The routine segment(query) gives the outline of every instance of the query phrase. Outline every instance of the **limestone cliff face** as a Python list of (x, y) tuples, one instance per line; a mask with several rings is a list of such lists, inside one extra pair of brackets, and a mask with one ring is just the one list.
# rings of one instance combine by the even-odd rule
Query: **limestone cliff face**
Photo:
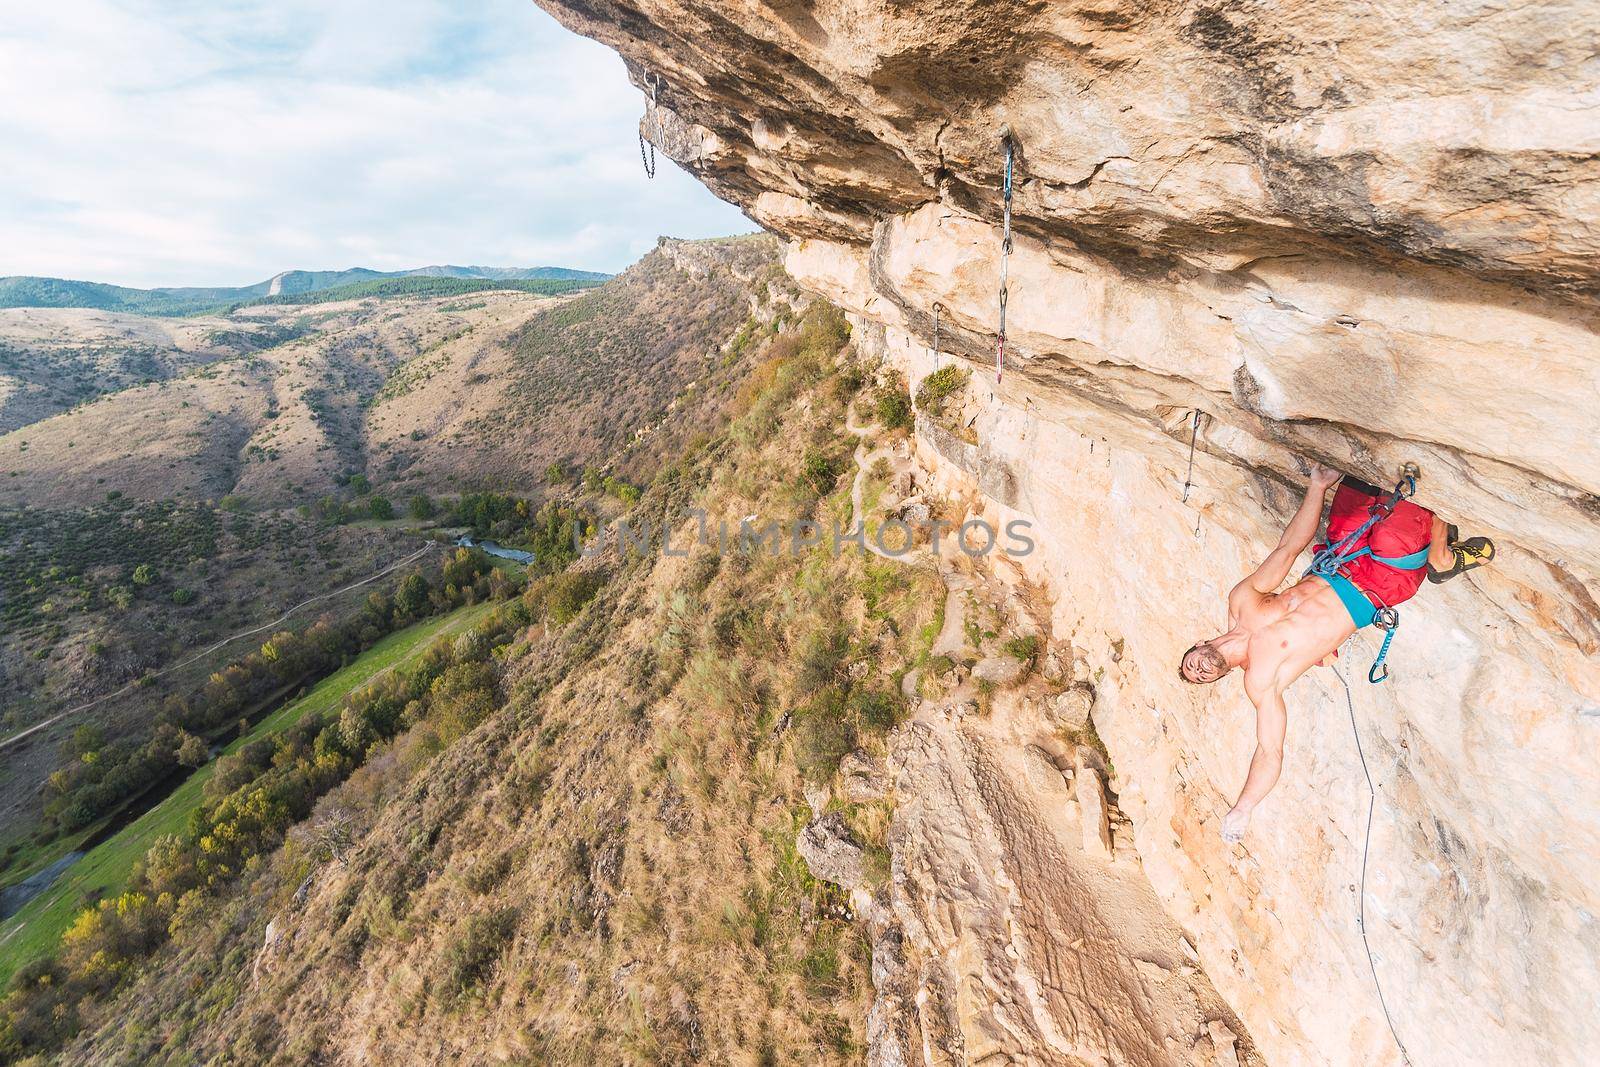
[[(1600, 266), (1600, 9), (1577, 0), (1515, 4), (1081, 3), (680, 0), (539, 0), (566, 24), (619, 50), (637, 81), (659, 76), (661, 110), (645, 123), (671, 157), (789, 242), (789, 271), (858, 315), (860, 340), (917, 379), (932, 369), (933, 307), (942, 304), (940, 360), (965, 359), (976, 369), (963, 412), (977, 448), (922, 428), (919, 456), (943, 488), (996, 515), (1031, 517), (1041, 537), (1020, 572), (1052, 597), (1054, 636), (1084, 650), (1102, 682), (1095, 716), (1145, 872), (1269, 1063), (1398, 1063), (1355, 920), (1366, 794), (1339, 680), (1319, 669), (1293, 688), (1286, 773), (1240, 848), (1216, 832), (1252, 749), (1252, 720), (1236, 680), (1198, 691), (1175, 680), (1179, 652), (1223, 627), (1226, 590), (1266, 552), (1298, 498), (1297, 453), (1388, 485), (1402, 461), (1422, 466), (1421, 503), (1499, 543), (1500, 562), (1406, 604), (1389, 685), (1366, 685), (1370, 635), (1345, 650), (1362, 740), (1380, 790), (1368, 887), (1367, 931), (1397, 1029), (1415, 1064), (1586, 1062), (1600, 1036), (1600, 506)], [(1003, 135), (1018, 146), (1007, 375), (993, 379)], [(1191, 492), (1182, 498), (1194, 411), (1202, 412)]]

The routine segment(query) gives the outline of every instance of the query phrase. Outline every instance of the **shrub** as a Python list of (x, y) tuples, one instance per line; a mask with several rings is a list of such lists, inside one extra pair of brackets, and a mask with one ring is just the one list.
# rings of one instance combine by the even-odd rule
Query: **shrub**
[(833, 459), (819, 449), (808, 448), (802, 458), (800, 477), (803, 485), (817, 496), (822, 496), (831, 491), (837, 480), (837, 473)]
[(601, 576), (594, 572), (576, 572), (568, 571), (552, 576), (544, 592), (543, 602), (546, 616), (550, 622), (556, 625), (564, 625), (572, 620), (596, 593), (602, 583)]
[(431, 519), (435, 513), (435, 505), (429, 496), (424, 493), (417, 493), (411, 497), (408, 503), (408, 512), (411, 518), (421, 521)]
[(172, 603), (179, 606), (184, 606), (194, 601), (196, 595), (193, 591), (186, 588), (178, 588), (173, 591), (171, 598)]
[(911, 399), (903, 384), (884, 388), (878, 395), (875, 406), (876, 418), (886, 430), (909, 429), (913, 423), (913, 415)]
[(843, 693), (831, 686), (818, 700), (795, 713), (793, 725), (795, 765), (807, 780), (815, 783), (825, 781), (833, 775), (843, 757), (856, 746), (855, 732), (847, 718)]
[(848, 649), (848, 638), (843, 630), (835, 629), (810, 635), (803, 644), (795, 675), (797, 691), (802, 694), (812, 693), (833, 681), (841, 666)]
[(855, 693), (852, 701), (863, 729), (876, 733), (885, 733), (894, 726), (898, 718), (901, 702), (891, 693), (880, 689)]
[(963, 368), (952, 364), (944, 367), (926, 376), (919, 385), (916, 396), (916, 406), (931, 415), (938, 416), (943, 415), (947, 400), (966, 386), (970, 376)]
[(380, 496), (372, 496), (368, 503), (369, 513), (374, 520), (389, 520), (395, 518), (395, 512), (391, 502), (387, 498)]
[(140, 564), (133, 570), (132, 581), (139, 586), (147, 586), (153, 583), (157, 577), (157, 573), (154, 567), (149, 564)]
[(450, 945), (445, 954), (445, 989), (457, 996), (466, 995), (482, 982), (515, 933), (518, 915), (514, 908), (506, 907), (470, 918), (457, 939)]
[(1003, 652), (1025, 663), (1032, 662), (1037, 655), (1040, 647), (1040, 639), (1034, 635), (1014, 637), (1003, 644)]

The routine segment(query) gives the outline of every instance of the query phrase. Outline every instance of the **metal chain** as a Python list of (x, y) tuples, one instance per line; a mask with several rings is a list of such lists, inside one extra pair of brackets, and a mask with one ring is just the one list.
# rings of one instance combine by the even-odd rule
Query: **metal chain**
[(1406, 1049), (1399, 1036), (1386, 1002), (1368, 937), (1365, 919), (1365, 905), (1368, 859), (1370, 852), (1370, 839), (1376, 799), (1376, 791), (1365, 757), (1353, 705), (1351, 690), (1341, 670), (1336, 665), (1333, 670), (1344, 689), (1353, 735), (1369, 793), (1369, 802), (1364, 835), (1360, 875), (1358, 914), (1358, 926), (1380, 1005), (1403, 1062), (1408, 1067), (1411, 1062)]
[(652, 179), (656, 176), (657, 166), (655, 151), (655, 142), (661, 140), (661, 126), (657, 104), (657, 77), (653, 74), (647, 74), (646, 79), (650, 92), (647, 115), (653, 120), (654, 130), (653, 140), (647, 141), (642, 128), (638, 133), (641, 156), (648, 179)]
[(1008, 262), (1012, 247), (1011, 220), (1013, 185), (1014, 144), (1008, 133), (1003, 141), (1005, 155), (1003, 189), (1003, 201), (1004, 207), (999, 290), (998, 297), (998, 316), (996, 382), (1000, 382), (1003, 372), (1006, 335), (1006, 317), (1008, 298)]

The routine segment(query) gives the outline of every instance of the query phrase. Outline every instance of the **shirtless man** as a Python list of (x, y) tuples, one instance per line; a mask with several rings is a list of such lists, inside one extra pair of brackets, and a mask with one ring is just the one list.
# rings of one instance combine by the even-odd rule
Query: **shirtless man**
[(1325, 490), (1341, 482), (1329, 519), (1328, 541), (1336, 543), (1366, 522), (1371, 505), (1388, 501), (1390, 495), (1321, 465), (1313, 467), (1306, 496), (1267, 560), (1229, 592), (1229, 632), (1190, 647), (1181, 660), (1180, 677), (1194, 685), (1215, 682), (1236, 667), (1242, 667), (1245, 693), (1257, 710), (1257, 744), (1243, 789), (1222, 824), (1224, 840), (1240, 841), (1254, 807), (1272, 790), (1280, 774), (1286, 725), (1285, 690), (1313, 665), (1331, 665), (1340, 645), (1359, 628), (1372, 622), (1378, 606), (1395, 606), (1415, 594), (1425, 575), (1436, 584), (1490, 561), (1494, 546), (1484, 537), (1458, 542), (1455, 529), (1411, 501), (1401, 501), (1363, 536), (1358, 547), (1370, 548), (1371, 554), (1347, 563), (1331, 577), (1306, 576), (1281, 594), (1276, 591), (1317, 533)]

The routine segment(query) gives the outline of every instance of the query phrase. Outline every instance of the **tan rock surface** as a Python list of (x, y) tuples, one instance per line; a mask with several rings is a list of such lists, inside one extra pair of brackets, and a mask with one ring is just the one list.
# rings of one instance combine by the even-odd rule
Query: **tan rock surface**
[[(1593, 4), (1441, 5), (1258, 4), (876, 4), (842, 0), (773, 7), (740, 0), (540, 0), (566, 23), (619, 49), (634, 75), (660, 74), (674, 158), (790, 241), (789, 270), (858, 315), (858, 343), (918, 379), (930, 371), (933, 304), (944, 304), (942, 357), (971, 359), (976, 371), (961, 417), (976, 445), (924, 422), (918, 431), (919, 486), (1035, 523), (1040, 548), (1020, 568), (1052, 600), (1052, 638), (1082, 648), (1099, 692), (1093, 724), (1108, 748), (1143, 869), (1269, 1063), (1397, 1064), (1354, 917), (1366, 795), (1339, 680), (1320, 669), (1293, 688), (1287, 771), (1240, 847), (1221, 843), (1216, 825), (1242, 778), (1254, 734), (1238, 684), (1191, 690), (1173, 677), (1180, 650), (1221, 628), (1225, 590), (1266, 552), (1297, 500), (1296, 453), (1387, 483), (1405, 460), (1423, 467), (1422, 503), (1500, 544), (1499, 566), (1424, 592), (1406, 607), (1390, 685), (1353, 684), (1361, 736), (1380, 789), (1368, 886), (1367, 929), (1398, 1030), (1416, 1064), (1588, 1063), (1599, 1040), (1600, 780), (1600, 356), (1594, 295), (1600, 238), (1600, 89), (1593, 63), (1600, 22)], [(944, 868), (948, 837), (902, 838), (933, 895), (999, 892), (994, 866), (1032, 862), (1030, 840), (998, 836), (991, 866)], [(1014, 373), (993, 382), (1002, 127), (1019, 145), (1009, 314)], [(1204, 412), (1189, 497), (1182, 500), (1194, 410)], [(957, 927), (985, 913), (959, 894), (942, 914)], [(1357, 680), (1374, 648), (1361, 636), (1343, 662)], [(955, 998), (965, 1034), (991, 1033), (973, 1011)], [(1227, 1062), (1228, 1029), (1207, 1034), (1212, 1061)], [(1037, 935), (1045, 917), (1023, 915), (1020, 936)], [(1048, 1033), (1011, 1030), (1052, 1049)]]

